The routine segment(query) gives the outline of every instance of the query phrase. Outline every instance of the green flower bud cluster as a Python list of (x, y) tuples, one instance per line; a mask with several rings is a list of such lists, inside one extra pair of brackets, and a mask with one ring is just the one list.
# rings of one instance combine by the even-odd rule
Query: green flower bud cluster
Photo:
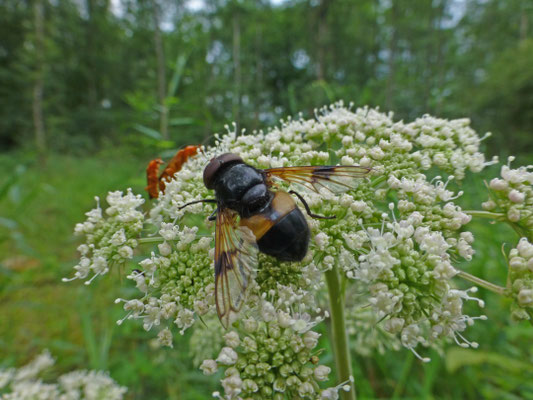
[(192, 357), (193, 363), (194, 365), (199, 367), (204, 360), (215, 358), (223, 346), (224, 342), (223, 337), (225, 332), (217, 317), (214, 315), (207, 315), (203, 318), (204, 324), (194, 324), (190, 342), (189, 351)]
[[(287, 399), (318, 399), (334, 397), (321, 397), (324, 392), (328, 395), (332, 392), (320, 388), (319, 382), (328, 380), (330, 368), (318, 364), (318, 358), (313, 350), (318, 343), (319, 334), (309, 329), (309, 325), (301, 326), (300, 322), (281, 310), (270, 319), (248, 317), (240, 321), (238, 331), (230, 331), (224, 337), (226, 345), (215, 360), (205, 360), (201, 367), (205, 374), (215, 373), (219, 367), (223, 367), (225, 378), (221, 381), (227, 399), (261, 399), (270, 398), (278, 400)], [(262, 306), (270, 309), (272, 305)]]
[(531, 320), (533, 317), (533, 244), (525, 237), (520, 239), (518, 245), (509, 252), (508, 263), (509, 261), (509, 286), (514, 302), (512, 309), (512, 317), (517, 320)]
[[(322, 272), (311, 259), (311, 257), (306, 257), (303, 261), (296, 263), (281, 263), (273, 258), (260, 253), (258, 258), (260, 267), (257, 271), (255, 279), (257, 286), (252, 289), (252, 293), (256, 294), (256, 298), (267, 297), (278, 307), (286, 311), (290, 310), (293, 305), (297, 305), (300, 311), (320, 312), (317, 307), (316, 294), (323, 286), (321, 278)], [(252, 296), (249, 303), (253, 302)]]
[(48, 351), (45, 351), (28, 364), (18, 369), (0, 369), (0, 400), (7, 400), (98, 400), (122, 400), (128, 388), (120, 386), (104, 372), (83, 370), (70, 372), (59, 376), (56, 382), (45, 383), (40, 377), (56, 363)]

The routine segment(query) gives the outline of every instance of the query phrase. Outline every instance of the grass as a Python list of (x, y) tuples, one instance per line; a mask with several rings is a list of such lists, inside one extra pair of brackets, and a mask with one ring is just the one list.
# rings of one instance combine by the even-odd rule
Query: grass
[(59, 372), (85, 368), (110, 370), (115, 379), (129, 388), (128, 399), (206, 399), (215, 388), (215, 383), (207, 379), (192, 366), (187, 348), (188, 337), (176, 337), (178, 352), (155, 348), (151, 342), (154, 333), (145, 333), (139, 325), (130, 322), (117, 328), (115, 321), (123, 315), (121, 308), (113, 304), (115, 297), (127, 297), (119, 288), (123, 276), (112, 274), (106, 279), (96, 280), (89, 288), (78, 282), (67, 284), (61, 282), (61, 278), (72, 274), (72, 267), (77, 261), (77, 242), (72, 234), (75, 223), (84, 220), (84, 213), (95, 206), (94, 195), (104, 198), (109, 190), (124, 190), (130, 186), (138, 193), (143, 193), (145, 160), (128, 157), (108, 157), (80, 158), (56, 155), (51, 157), (45, 166), (35, 164), (20, 155), (5, 155), (0, 158), (0, 170), (11, 171), (0, 179), (0, 366), (22, 365), (47, 347), (56, 358)]
[[(76, 249), (77, 243), (72, 234), (75, 223), (84, 220), (84, 213), (95, 206), (94, 195), (104, 198), (108, 190), (124, 190), (130, 186), (138, 193), (143, 193), (145, 159), (103, 155), (86, 158), (52, 155), (46, 165), (37, 165), (22, 154), (0, 156), (0, 170), (9, 172), (0, 176), (0, 366), (21, 365), (47, 347), (57, 358), (58, 369), (62, 372), (78, 368), (107, 369), (118, 382), (129, 387), (128, 399), (177, 399), (192, 400), (209, 398), (211, 392), (218, 389), (215, 380), (204, 376), (192, 364), (188, 348), (189, 334), (175, 338), (174, 350), (156, 348), (153, 344), (153, 333), (145, 333), (139, 323), (130, 322), (118, 327), (114, 322), (122, 316), (122, 309), (112, 303), (115, 297), (128, 297), (127, 289), (119, 289), (120, 274), (112, 274), (106, 279), (97, 280), (89, 288), (77, 282), (69, 284), (60, 283), (62, 277), (71, 275), (71, 269), (77, 259)], [(431, 351), (428, 355), (434, 360), (429, 364), (421, 364), (406, 350), (363, 358), (354, 354), (353, 365), (360, 399), (383, 398), (407, 399), (448, 398), (525, 398), (533, 399), (533, 329), (529, 323), (512, 323), (509, 317), (509, 301), (481, 289), (479, 293), (486, 303), (485, 313), (490, 321), (479, 322), (467, 331), (468, 338), (481, 343), (478, 350), (461, 349), (454, 345), (445, 347), (441, 352)], [(518, 238), (514, 232), (502, 224), (493, 225), (488, 220), (475, 220), (469, 225), (476, 237), (474, 262), (459, 266), (468, 272), (498, 284), (505, 285), (505, 263), (501, 250), (501, 243), (515, 244)], [(482, 182), (469, 178), (462, 185), (466, 193), (459, 203), (466, 209), (478, 208), (486, 196)], [(472, 314), (480, 314), (477, 306), (469, 305)], [(487, 173), (492, 176), (498, 173), (496, 166)], [(468, 283), (457, 280), (458, 286), (469, 287)], [(333, 363), (332, 358), (325, 356), (326, 362)], [(319, 329), (326, 335), (326, 326)]]

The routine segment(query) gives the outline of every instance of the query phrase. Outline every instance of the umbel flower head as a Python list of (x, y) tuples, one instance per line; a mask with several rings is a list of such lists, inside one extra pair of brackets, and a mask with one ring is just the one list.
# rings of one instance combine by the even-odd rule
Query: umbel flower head
[(54, 365), (55, 361), (48, 351), (45, 351), (28, 364), (18, 369), (0, 369), (0, 400), (32, 400), (36, 399), (43, 400), (122, 400), (128, 388), (120, 386), (104, 372), (83, 370), (70, 372), (60, 376), (56, 382), (48, 383), (43, 382), (41, 376)]
[(492, 179), (488, 185), (490, 199), (482, 204), (484, 209), (493, 213), (496, 219), (502, 220), (508, 222), (521, 235), (533, 240), (533, 166), (521, 167), (514, 169), (511, 168), (511, 164), (515, 157), (509, 157), (508, 164), (501, 167), (501, 177)]
[[(124, 303), (125, 319), (140, 319), (145, 329), (157, 329), (162, 343), (172, 345), (172, 330), (183, 332), (204, 316), (215, 315), (213, 259), (214, 227), (206, 218), (215, 210), (213, 204), (199, 203), (180, 210), (182, 204), (214, 196), (203, 184), (202, 171), (212, 157), (228, 152), (237, 153), (247, 163), (257, 168), (305, 165), (359, 165), (371, 168), (371, 174), (342, 193), (299, 191), (315, 214), (337, 216), (332, 220), (307, 219), (312, 235), (310, 251), (301, 263), (284, 263), (261, 253), (241, 316), (255, 318), (262, 331), (268, 331), (272, 320), (265, 319), (264, 303), (272, 305), (273, 313), (308, 314), (311, 321), (324, 316), (322, 272), (335, 267), (340, 270), (355, 301), (347, 303), (348, 316), (369, 318), (361, 309), (368, 309), (384, 334), (378, 336), (386, 340), (392, 338), (414, 352), (418, 344), (429, 346), (447, 338), (463, 346), (476, 346), (463, 336), (463, 331), (477, 319), (463, 312), (463, 302), (471, 300), (483, 306), (482, 302), (472, 295), (476, 289), (458, 290), (451, 279), (458, 273), (453, 264), (460, 259), (471, 260), (473, 235), (464, 228), (471, 219), (457, 203), (462, 193), (453, 191), (454, 182), (462, 180), (468, 170), (476, 174), (496, 160), (486, 161), (479, 148), (482, 139), (471, 129), (467, 118), (449, 121), (426, 116), (409, 123), (393, 122), (393, 116), (366, 107), (354, 110), (339, 103), (317, 111), (314, 119), (289, 119), (273, 129), (246, 134), (229, 129), (227, 134), (216, 137), (216, 146), (204, 148), (198, 155), (189, 159), (144, 216), (138, 209), (144, 200), (129, 191), (126, 195), (116, 191), (109, 196), (105, 219), (99, 207), (89, 213), (87, 222), (77, 226), (76, 231), (86, 237), (86, 243), (80, 246), (81, 261), (76, 267), (75, 278), (84, 279), (104, 274), (115, 264), (127, 261), (135, 250), (143, 259), (127, 277), (138, 289), (138, 297), (116, 300)], [(245, 368), (235, 367), (242, 382), (238, 383), (233, 370), (227, 376), (226, 386), (254, 394), (254, 385), (246, 386)], [(312, 380), (297, 377), (306, 388), (320, 394)], [(236, 362), (242, 359), (238, 349), (225, 354)], [(236, 321), (234, 328), (242, 329), (243, 321)], [(211, 361), (204, 369), (215, 369)], [(382, 344), (377, 339), (373, 345), (379, 348)], [(286, 329), (299, 337), (300, 332)]]
[(224, 377), (221, 381), (226, 398), (259, 399), (269, 398), (278, 399), (331, 399), (336, 398), (338, 390), (342, 389), (342, 385), (327, 389), (321, 389), (318, 382), (327, 381), (331, 368), (319, 364), (316, 349), (320, 335), (310, 329), (313, 325), (301, 318), (294, 319), (289, 314), (282, 311), (275, 311), (272, 303), (264, 302), (262, 306), (263, 312), (259, 317), (248, 317), (241, 320), (238, 329), (230, 331), (224, 336), (225, 344), (216, 359), (205, 359), (200, 367), (206, 375), (214, 374), (221, 366), (224, 370)]

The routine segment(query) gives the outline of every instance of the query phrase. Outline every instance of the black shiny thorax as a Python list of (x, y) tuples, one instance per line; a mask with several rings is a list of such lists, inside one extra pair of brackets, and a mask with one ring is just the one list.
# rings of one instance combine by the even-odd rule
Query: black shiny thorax
[(243, 217), (247, 217), (267, 206), (272, 199), (272, 195), (265, 183), (265, 178), (262, 172), (247, 164), (243, 163), (235, 163), (228, 166), (218, 173), (215, 179), (214, 184), (215, 193), (217, 201), (223, 206), (228, 207), (236, 211)]

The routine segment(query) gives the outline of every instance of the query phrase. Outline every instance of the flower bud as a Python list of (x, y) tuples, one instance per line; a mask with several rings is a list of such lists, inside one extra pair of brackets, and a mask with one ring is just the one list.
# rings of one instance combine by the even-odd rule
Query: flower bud
[(286, 380), (282, 378), (276, 378), (273, 384), (273, 389), (278, 392), (284, 392), (286, 388)]
[(238, 357), (237, 353), (230, 347), (224, 347), (221, 351), (216, 361), (221, 364), (226, 365), (233, 365), (237, 361)]
[(313, 331), (307, 331), (303, 336), (303, 342), (306, 348), (311, 349), (313, 349), (318, 343), (318, 339), (319, 339), (321, 335), (320, 334)]
[(515, 203), (523, 203), (525, 199), (525, 194), (513, 189), (508, 195), (509, 200), (510, 200)]
[(252, 318), (247, 318), (242, 321), (244, 326), (244, 330), (249, 333), (252, 333), (256, 331), (258, 327), (258, 324), (256, 320)]
[(331, 368), (328, 367), (323, 365), (320, 365), (315, 368), (314, 373), (315, 379), (318, 381), (323, 381), (327, 380), (330, 372), (331, 372)]
[(525, 269), (526, 267), (526, 263), (524, 259), (520, 257), (512, 257), (509, 262), (509, 266), (513, 269), (517, 271), (521, 271)]
[(209, 360), (204, 360), (201, 365), (200, 368), (204, 374), (205, 375), (211, 375), (215, 373), (216, 373), (218, 367), (216, 361), (211, 359), (207, 359)]
[(531, 289), (521, 289), (517, 297), (518, 303), (520, 306), (524, 307), (533, 305), (533, 290)]
[(258, 386), (253, 380), (249, 379), (245, 379), (243, 382), (242, 386), (242, 390), (249, 393), (252, 392), (254, 393), (258, 391), (259, 390)]
[(504, 180), (497, 178), (493, 178), (490, 182), (489, 186), (490, 186), (491, 189), (498, 191), (502, 191), (507, 189), (508, 187), (508, 183)]
[(288, 387), (299, 387), (302, 383), (300, 379), (296, 376), (293, 375), (289, 377), (286, 382)]
[(527, 259), (533, 258), (533, 246), (532, 244), (528, 242), (527, 238), (521, 238), (517, 246), (517, 248), (521, 256)]
[(238, 333), (234, 331), (231, 331), (224, 335), (224, 338), (226, 345), (234, 349), (239, 346), (240, 343), (240, 339)]
[(512, 222), (518, 222), (520, 219), (521, 218), (519, 210), (513, 207), (512, 207), (508, 210), (507, 214), (507, 218)]
[(315, 391), (312, 385), (308, 382), (303, 382), (298, 388), (298, 392), (300, 396), (304, 397), (308, 396), (312, 396), (315, 392)]

